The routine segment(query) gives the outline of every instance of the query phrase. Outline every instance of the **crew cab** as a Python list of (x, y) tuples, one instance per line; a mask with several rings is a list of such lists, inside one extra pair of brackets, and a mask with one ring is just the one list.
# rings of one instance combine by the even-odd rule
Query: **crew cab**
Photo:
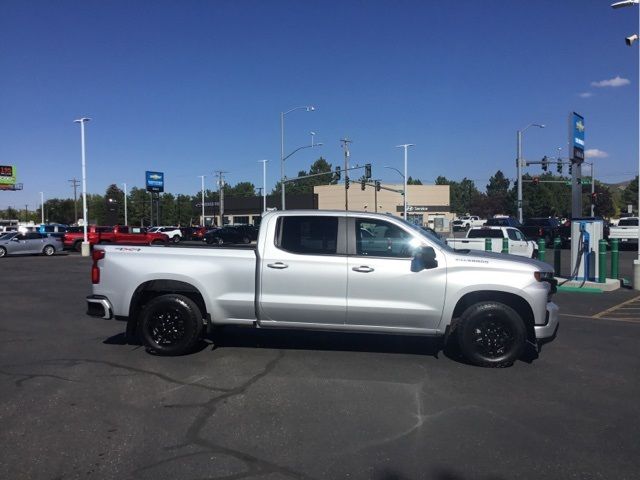
[[(170, 239), (165, 233), (156, 233), (148, 232), (146, 228), (142, 227), (134, 227), (117, 225), (113, 227), (88, 226), (87, 240), (90, 245), (105, 244), (142, 245), (158, 245), (162, 244), (166, 245)], [(64, 242), (65, 248), (69, 248), (80, 251), (84, 236), (83, 227), (70, 227), (64, 235)]]
[(478, 227), (468, 230), (465, 238), (450, 238), (446, 239), (447, 244), (455, 249), (486, 250), (486, 239), (490, 239), (491, 251), (501, 253), (504, 249), (504, 239), (507, 239), (507, 245), (508, 249), (505, 253), (532, 258), (538, 258), (538, 248), (535, 242), (531, 240), (527, 240), (521, 231), (512, 227), (488, 227)]
[(253, 328), (303, 329), (436, 336), (455, 343), (470, 362), (484, 366), (506, 366), (512, 364), (528, 346), (552, 339), (558, 326), (558, 307), (550, 300), (556, 288), (551, 266), (535, 260), (487, 252), (455, 251), (427, 232), (396, 217), (366, 212), (304, 211), (269, 212), (263, 217), (256, 248), (224, 248), (218, 249), (97, 246), (92, 253), (92, 294), (87, 297), (87, 312), (90, 316), (127, 320), (127, 339), (138, 335), (148, 350), (158, 354), (175, 355), (191, 352), (205, 332), (213, 336), (214, 325), (238, 325)]

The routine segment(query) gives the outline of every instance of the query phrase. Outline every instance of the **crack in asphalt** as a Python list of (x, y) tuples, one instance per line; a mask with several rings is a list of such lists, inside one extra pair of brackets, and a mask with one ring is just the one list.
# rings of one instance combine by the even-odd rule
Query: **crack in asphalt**
[[(248, 471), (222, 476), (200, 477), (209, 479), (222, 480), (238, 480), (258, 475), (263, 475), (271, 473), (278, 473), (290, 478), (313, 480), (313, 477), (307, 475), (241, 451), (219, 445), (204, 438), (201, 433), (207, 422), (217, 411), (219, 403), (238, 395), (245, 393), (250, 387), (273, 371), (284, 355), (283, 351), (279, 350), (278, 355), (267, 363), (263, 370), (240, 385), (219, 396), (213, 398), (201, 405), (194, 407), (202, 409), (196, 416), (185, 434), (186, 441), (166, 449), (173, 450), (186, 447), (191, 445), (203, 448), (206, 451), (193, 454), (175, 456), (137, 469), (133, 472), (133, 476), (139, 476), (143, 471), (187, 457), (207, 452), (213, 454), (223, 454), (234, 458), (242, 462), (247, 466)], [(190, 407), (193, 405), (171, 405), (170, 408)]]
[(17, 387), (22, 387), (24, 383), (30, 380), (38, 378), (51, 378), (65, 381), (73, 383), (84, 383), (78, 381), (56, 375), (50, 374), (31, 373), (7, 372), (3, 370), (0, 370), (0, 374), (6, 375), (10, 377), (24, 377), (14, 382)]

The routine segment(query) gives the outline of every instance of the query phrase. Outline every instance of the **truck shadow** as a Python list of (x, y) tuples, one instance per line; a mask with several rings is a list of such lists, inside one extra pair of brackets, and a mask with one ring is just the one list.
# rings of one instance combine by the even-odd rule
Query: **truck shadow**
[[(429, 356), (439, 359), (440, 354), (456, 362), (468, 365), (473, 365), (463, 357), (454, 342), (450, 341), (445, 345), (443, 338), (404, 335), (309, 331), (257, 329), (232, 326), (215, 327), (212, 335), (207, 335), (190, 354), (197, 353), (209, 348), (213, 350), (220, 348), (250, 348), (296, 350), (361, 352), (384, 353)], [(110, 345), (126, 345), (143, 346), (139, 339), (127, 339), (124, 332), (106, 339), (103, 343)], [(531, 364), (538, 356), (533, 348), (528, 348), (519, 360)]]

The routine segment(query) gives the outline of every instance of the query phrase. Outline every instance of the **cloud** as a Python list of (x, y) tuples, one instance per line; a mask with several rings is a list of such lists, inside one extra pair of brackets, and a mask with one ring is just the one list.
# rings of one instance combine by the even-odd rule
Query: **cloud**
[(593, 96), (593, 93), (591, 92), (582, 92), (584, 93), (579, 93), (578, 96), (582, 98), (589, 98)]
[(613, 87), (613, 88), (627, 85), (631, 84), (629, 80), (625, 78), (621, 78), (620, 76), (616, 76), (616, 77), (611, 79), (594, 82), (591, 83), (591, 86), (600, 88), (605, 87)]
[(598, 149), (586, 149), (584, 153), (586, 158), (606, 158), (610, 155), (606, 152)]

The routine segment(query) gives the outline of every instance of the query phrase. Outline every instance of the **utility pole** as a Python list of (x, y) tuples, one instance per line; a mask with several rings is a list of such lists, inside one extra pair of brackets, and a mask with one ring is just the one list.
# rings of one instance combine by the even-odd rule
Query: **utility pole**
[(214, 172), (218, 175), (218, 182), (220, 209), (220, 227), (224, 227), (224, 187), (225, 183), (224, 178), (224, 174), (230, 172), (224, 171), (218, 171)]
[(205, 226), (205, 193), (204, 182), (205, 176), (203, 175), (198, 177), (202, 178), (201, 179), (201, 208), (202, 226)]
[(74, 190), (74, 223), (77, 222), (78, 218), (77, 209), (77, 187), (79, 186), (80, 182), (80, 181), (75, 178), (68, 180), (68, 182), (71, 182)]
[(41, 224), (44, 224), (45, 222), (44, 203), (44, 192), (40, 192), (41, 202)]
[(127, 201), (127, 184), (125, 183), (123, 183), (124, 189), (124, 225), (127, 226), (128, 224), (128, 220)]
[(28, 223), (28, 204), (25, 204), (25, 223)]
[(348, 174), (349, 170), (349, 156), (350, 158), (349, 144), (353, 142), (346, 137), (340, 140), (342, 143), (342, 147), (344, 151), (344, 161), (345, 183), (345, 211), (349, 211), (348, 204), (348, 194), (349, 178)]

